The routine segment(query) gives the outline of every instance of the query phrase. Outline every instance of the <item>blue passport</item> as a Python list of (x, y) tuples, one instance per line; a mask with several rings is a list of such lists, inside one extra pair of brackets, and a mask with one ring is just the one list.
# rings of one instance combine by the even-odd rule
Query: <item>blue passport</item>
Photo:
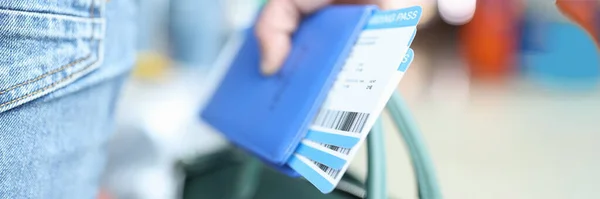
[(271, 76), (264, 76), (259, 72), (260, 58), (260, 53), (257, 39), (252, 28), (246, 32), (245, 39), (224, 78), (201, 114), (202, 119), (219, 131), (235, 145), (257, 156), (266, 163), (291, 176), (299, 175), (286, 165), (287, 160), (291, 157), (302, 139), (306, 136), (309, 126), (324, 100), (360, 33), (377, 7), (361, 5), (339, 5), (330, 6), (304, 18), (292, 38), (293, 46), (289, 55), (279, 72)]

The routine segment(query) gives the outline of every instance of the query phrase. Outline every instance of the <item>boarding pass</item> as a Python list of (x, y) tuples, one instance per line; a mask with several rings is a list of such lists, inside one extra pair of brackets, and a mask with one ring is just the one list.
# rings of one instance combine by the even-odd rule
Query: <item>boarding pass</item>
[(307, 136), (301, 143), (296, 152), (288, 161), (288, 165), (299, 173), (324, 193), (331, 192), (337, 185), (348, 168), (352, 159), (375, 123), (415, 55), (409, 47), (416, 34), (416, 26), (421, 16), (422, 9), (418, 6), (396, 10), (375, 12), (355, 43), (345, 63), (327, 97), (311, 125)]

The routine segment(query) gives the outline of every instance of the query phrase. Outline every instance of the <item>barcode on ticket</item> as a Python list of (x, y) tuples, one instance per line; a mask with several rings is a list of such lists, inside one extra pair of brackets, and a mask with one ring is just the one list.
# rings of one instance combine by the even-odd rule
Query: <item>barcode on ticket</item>
[(350, 152), (350, 148), (344, 148), (332, 145), (326, 144), (320, 144), (323, 146), (330, 149), (343, 154), (348, 155)]
[(325, 109), (320, 111), (317, 116), (315, 120), (314, 125), (321, 126), (321, 127), (333, 129), (347, 132), (360, 133), (363, 129), (368, 118), (370, 114), (366, 113), (354, 112)]
[(338, 176), (340, 171), (329, 167), (325, 165), (315, 161), (312, 161), (316, 166), (328, 175), (334, 179)]

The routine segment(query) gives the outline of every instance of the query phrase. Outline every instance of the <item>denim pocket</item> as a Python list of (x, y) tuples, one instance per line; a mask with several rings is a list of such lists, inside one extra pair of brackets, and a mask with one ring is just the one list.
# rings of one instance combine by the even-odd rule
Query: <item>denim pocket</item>
[[(93, 71), (102, 63), (103, 38), (105, 33), (105, 18), (101, 16), (102, 0), (77, 0), (66, 0), (59, 5), (51, 5), (44, 1), (36, 1), (46, 3), (34, 3), (26, 4), (14, 3), (22, 0), (8, 0), (0, 3), (0, 112), (10, 109), (49, 93), (65, 86)], [(77, 12), (66, 12), (80, 9), (79, 15), (71, 14)], [(78, 5), (63, 3), (73, 1)], [(83, 7), (86, 2), (87, 6)]]

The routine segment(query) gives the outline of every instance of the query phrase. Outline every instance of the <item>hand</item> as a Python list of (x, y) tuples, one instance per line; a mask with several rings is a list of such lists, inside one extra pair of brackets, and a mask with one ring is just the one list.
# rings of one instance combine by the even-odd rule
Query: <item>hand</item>
[[(421, 3), (425, 3), (420, 0), (271, 0), (266, 5), (257, 23), (256, 32), (261, 48), (261, 53), (262, 57), (261, 64), (261, 70), (263, 74), (270, 75), (276, 72), (280, 68), (287, 56), (291, 48), (291, 36), (298, 26), (301, 18), (305, 15), (309, 14), (329, 4), (376, 4), (382, 9), (387, 9), (395, 6), (395, 4), (412, 2), (415, 5)], [(437, 2), (439, 11), (445, 21), (457, 25), (467, 23), (473, 15), (476, 5), (476, 0), (429, 0), (433, 2)]]
[(265, 7), (259, 18), (257, 23), (256, 32), (261, 48), (261, 53), (262, 57), (261, 64), (261, 70), (263, 74), (270, 75), (276, 72), (280, 68), (287, 56), (291, 48), (291, 36), (298, 26), (300, 21), (303, 16), (311, 13), (329, 4), (335, 3), (356, 4), (376, 4), (382, 6), (379, 2), (385, 0), (347, 0), (343, 1), (339, 0), (270, 0)]

